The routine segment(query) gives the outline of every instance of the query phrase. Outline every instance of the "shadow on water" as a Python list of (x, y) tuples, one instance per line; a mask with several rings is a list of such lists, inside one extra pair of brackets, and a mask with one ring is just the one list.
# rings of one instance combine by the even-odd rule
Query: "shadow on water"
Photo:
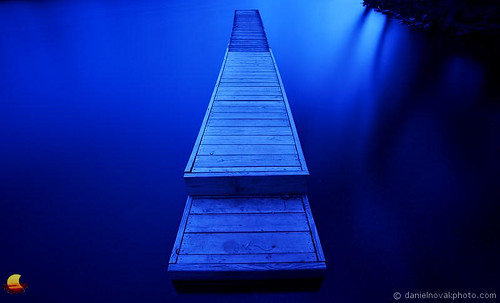
[(229, 281), (172, 281), (173, 284), (177, 292), (185, 294), (190, 293), (251, 293), (255, 292), (262, 293), (297, 292), (316, 292), (320, 290), (322, 285), (323, 279), (296, 279), (292, 280), (251, 280)]

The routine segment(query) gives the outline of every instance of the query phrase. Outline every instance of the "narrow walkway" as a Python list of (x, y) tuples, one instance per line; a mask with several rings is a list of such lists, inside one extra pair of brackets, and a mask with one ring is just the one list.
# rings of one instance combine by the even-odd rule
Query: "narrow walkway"
[(306, 278), (320, 276), (326, 268), (325, 262), (306, 194), (308, 171), (288, 102), (274, 58), (270, 50), (259, 12), (254, 10), (235, 11), (232, 35), (214, 91), (184, 175), (189, 195), (170, 261), (169, 270), (173, 279), (218, 279)]

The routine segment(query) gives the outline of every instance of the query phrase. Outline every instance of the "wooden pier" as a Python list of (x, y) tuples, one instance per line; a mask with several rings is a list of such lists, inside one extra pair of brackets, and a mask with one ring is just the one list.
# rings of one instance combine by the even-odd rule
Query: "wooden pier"
[(173, 280), (211, 280), (297, 278), (314, 278), (322, 275), (327, 268), (306, 194), (308, 171), (283, 85), (263, 27), (259, 12), (255, 10), (237, 10), (235, 14), (232, 35), (216, 85), (192, 153), (185, 170), (184, 176), (189, 195), (171, 256), (168, 270)]

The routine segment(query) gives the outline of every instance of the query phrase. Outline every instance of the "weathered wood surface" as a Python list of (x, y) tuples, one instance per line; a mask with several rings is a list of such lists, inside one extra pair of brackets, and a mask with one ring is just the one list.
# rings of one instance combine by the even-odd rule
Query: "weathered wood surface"
[[(270, 50), (260, 16), (258, 11), (236, 11), (231, 39), (215, 88), (194, 148), (185, 170), (185, 178), (189, 194), (197, 195), (204, 194), (243, 194), (305, 193), (308, 172), (284, 89), (274, 59)], [(284, 172), (281, 186), (275, 187), (272, 180), (252, 182), (256, 179), (242, 178), (252, 172), (267, 172), (272, 172), (272, 179), (277, 180), (278, 172)], [(271, 175), (258, 174), (257, 178), (270, 179)], [(207, 178), (211, 179), (206, 182), (210, 187), (202, 186)], [(294, 178), (289, 177), (293, 171), (297, 172)], [(209, 171), (211, 175), (200, 175)], [(240, 178), (236, 182), (232, 178)], [(222, 189), (218, 193), (214, 189)], [(284, 181), (295, 179), (288, 183)]]
[(292, 196), (288, 197), (272, 196), (197, 196), (188, 198), (188, 211), (184, 213), (180, 229), (184, 232), (178, 236), (177, 242), (169, 267), (170, 273), (174, 279), (195, 279), (206, 277), (206, 272), (217, 271), (239, 272), (244, 273), (251, 271), (261, 272), (261, 278), (266, 276), (266, 271), (280, 270), (285, 272), (283, 278), (289, 273), (305, 270), (320, 276), (326, 267), (314, 223), (305, 196)]
[(307, 197), (306, 177), (309, 175), (281, 78), (267, 40), (258, 11), (236, 11), (231, 40), (204, 119), (184, 174), (189, 195), (171, 256), (168, 270), (174, 280), (209, 280), (295, 278), (313, 278), (322, 276), (327, 267)]

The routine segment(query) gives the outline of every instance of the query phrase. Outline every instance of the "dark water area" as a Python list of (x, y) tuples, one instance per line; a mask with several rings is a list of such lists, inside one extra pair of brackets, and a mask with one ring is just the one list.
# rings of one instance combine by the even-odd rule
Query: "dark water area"
[[(384, 15), (364, 9), (359, 0), (307, 1), (4, 1), (0, 2), (0, 226), (0, 284), (5, 284), (8, 276), (17, 272), (30, 287), (21, 295), (0, 294), (1, 302), (258, 302), (392, 302), (393, 292), (495, 292), (500, 296), (498, 222), (500, 194), (500, 92), (496, 45), (482, 41), (457, 41), (435, 34), (415, 32)], [(319, 291), (178, 294), (167, 276), (166, 268), (186, 199), (182, 175), (209, 101), (229, 39), (234, 9), (259, 8), (282, 76), (311, 175), (309, 198), (329, 268)]]

